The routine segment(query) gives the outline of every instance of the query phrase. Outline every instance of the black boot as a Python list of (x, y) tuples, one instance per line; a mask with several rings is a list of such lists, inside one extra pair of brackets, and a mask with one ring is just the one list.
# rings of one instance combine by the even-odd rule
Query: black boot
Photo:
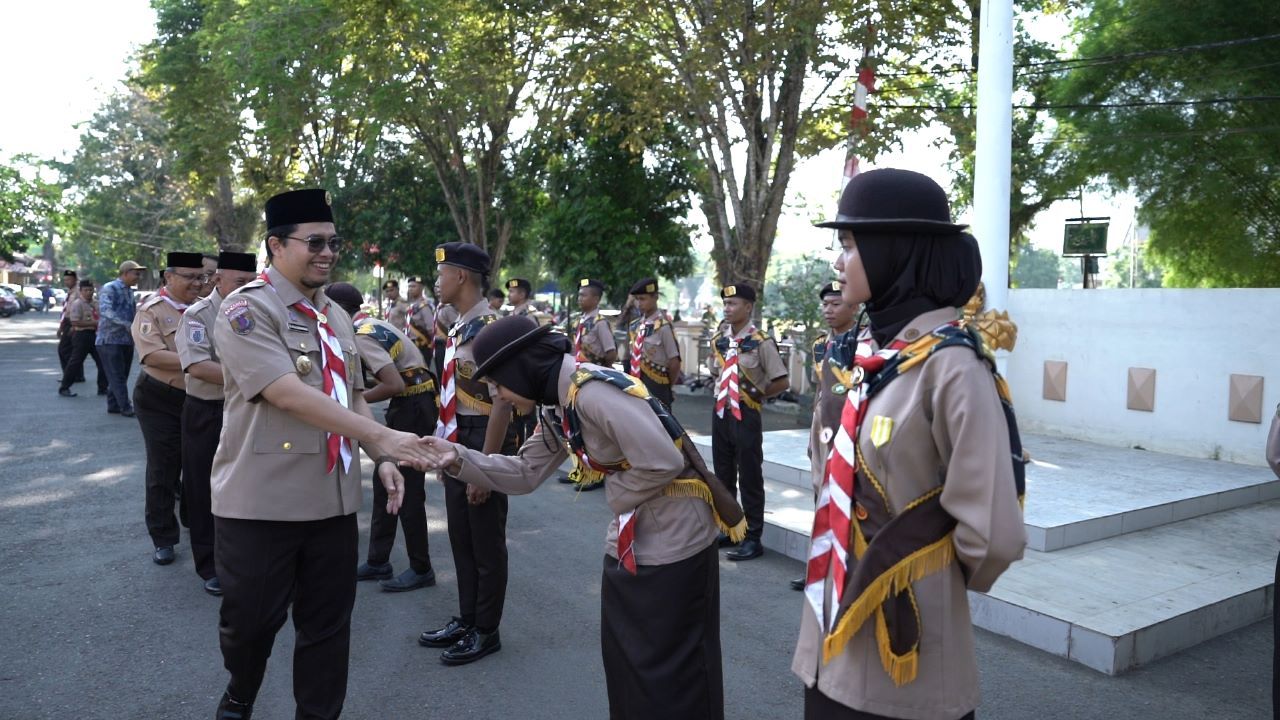
[(214, 720), (250, 720), (252, 713), (252, 703), (243, 703), (233, 699), (225, 690), (224, 693), (218, 705)]

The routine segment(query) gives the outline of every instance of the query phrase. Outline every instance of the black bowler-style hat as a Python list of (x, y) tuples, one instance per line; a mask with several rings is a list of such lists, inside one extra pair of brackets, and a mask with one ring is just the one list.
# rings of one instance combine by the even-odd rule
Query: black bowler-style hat
[(334, 222), (331, 205), (331, 196), (326, 190), (317, 188), (296, 190), (278, 194), (267, 200), (265, 207), (266, 225), (268, 229), (311, 222)]
[(640, 280), (630, 289), (629, 294), (633, 295), (646, 294), (658, 294), (658, 284), (656, 278), (645, 278)]
[(847, 183), (839, 200), (837, 217), (815, 225), (821, 227), (877, 233), (911, 233), (943, 235), (959, 234), (967, 226), (952, 222), (947, 198), (943, 188), (926, 175), (906, 170), (886, 168), (858, 174)]
[(530, 293), (532, 289), (530, 281), (523, 278), (512, 278), (507, 281), (506, 286), (509, 290), (518, 288), (523, 289), (526, 293)]
[(541, 325), (528, 316), (513, 315), (496, 320), (483, 328), (472, 343), (473, 356), (477, 366), (474, 377), (481, 380), (495, 368), (514, 358), (519, 350), (543, 336), (553, 331), (553, 325)]
[(720, 295), (722, 299), (737, 298), (754, 303), (757, 299), (757, 294), (755, 289), (750, 285), (738, 283), (724, 286), (721, 291)]
[(454, 241), (435, 246), (435, 260), (437, 264), (451, 265), (484, 275), (489, 275), (491, 263), (490, 257), (485, 251), (475, 244)]
[(831, 295), (842, 295), (842, 283), (838, 280), (834, 280), (821, 286), (818, 294), (820, 301)]
[(250, 272), (255, 272), (257, 269), (257, 255), (250, 253), (233, 252), (227, 251), (223, 251), (218, 254), (217, 261), (217, 268), (221, 270), (232, 270)]
[(166, 258), (166, 268), (186, 268), (203, 269), (203, 257), (201, 253), (183, 252), (168, 252)]

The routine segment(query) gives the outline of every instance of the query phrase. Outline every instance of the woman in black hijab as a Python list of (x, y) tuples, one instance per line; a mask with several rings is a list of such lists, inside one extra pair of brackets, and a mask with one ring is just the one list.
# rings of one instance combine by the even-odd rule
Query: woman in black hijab
[(982, 269), (976, 240), (951, 220), (944, 191), (928, 177), (913, 172), (889, 169), (866, 172), (850, 181), (841, 197), (838, 217), (820, 226), (836, 228), (842, 251), (834, 267), (844, 277), (844, 302), (864, 304), (870, 329), (860, 340), (840, 428), (833, 439), (816, 511), (805, 588), (806, 600), (792, 669), (805, 683), (805, 718), (829, 720), (892, 718), (947, 720), (972, 717), (978, 702), (978, 678), (966, 590), (986, 591), (1023, 550), (1025, 537), (1012, 458), (1010, 430), (992, 372), (976, 334), (962, 326), (959, 308), (976, 292)]

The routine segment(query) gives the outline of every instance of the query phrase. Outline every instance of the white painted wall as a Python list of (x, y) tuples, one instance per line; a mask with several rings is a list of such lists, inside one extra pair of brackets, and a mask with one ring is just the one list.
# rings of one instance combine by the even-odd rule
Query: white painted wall
[[(1018, 327), (1018, 343), (1008, 358), (1006, 369), (1021, 427), (1027, 431), (1049, 433), (1111, 445), (1138, 446), (1155, 451), (1265, 466), (1264, 449), (1270, 421), (1280, 400), (1280, 289), (1171, 290), (1167, 289), (1079, 290), (1011, 289), (1007, 308)], [(1228, 421), (1229, 377), (1232, 373), (1264, 376), (1262, 424)], [(1156, 368), (1155, 412), (1130, 411), (1126, 406), (1128, 367)], [(1042, 399), (1043, 365), (1046, 360), (1067, 361), (1068, 371), (1065, 403)]]

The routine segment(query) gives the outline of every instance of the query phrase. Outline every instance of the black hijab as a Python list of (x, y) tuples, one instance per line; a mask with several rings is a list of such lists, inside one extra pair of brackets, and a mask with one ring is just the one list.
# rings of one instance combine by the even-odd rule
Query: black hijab
[(855, 240), (869, 283), (871, 297), (866, 306), (873, 337), (882, 346), (886, 345), (909, 323), (921, 314), (945, 307), (963, 306), (976, 292), (982, 269), (980, 252), (975, 238), (966, 233), (942, 235), (855, 233)]
[(487, 379), (541, 405), (559, 405), (559, 374), (565, 355), (573, 352), (572, 342), (563, 334), (553, 332), (543, 335), (512, 353), (510, 357), (491, 369), (486, 374)]

